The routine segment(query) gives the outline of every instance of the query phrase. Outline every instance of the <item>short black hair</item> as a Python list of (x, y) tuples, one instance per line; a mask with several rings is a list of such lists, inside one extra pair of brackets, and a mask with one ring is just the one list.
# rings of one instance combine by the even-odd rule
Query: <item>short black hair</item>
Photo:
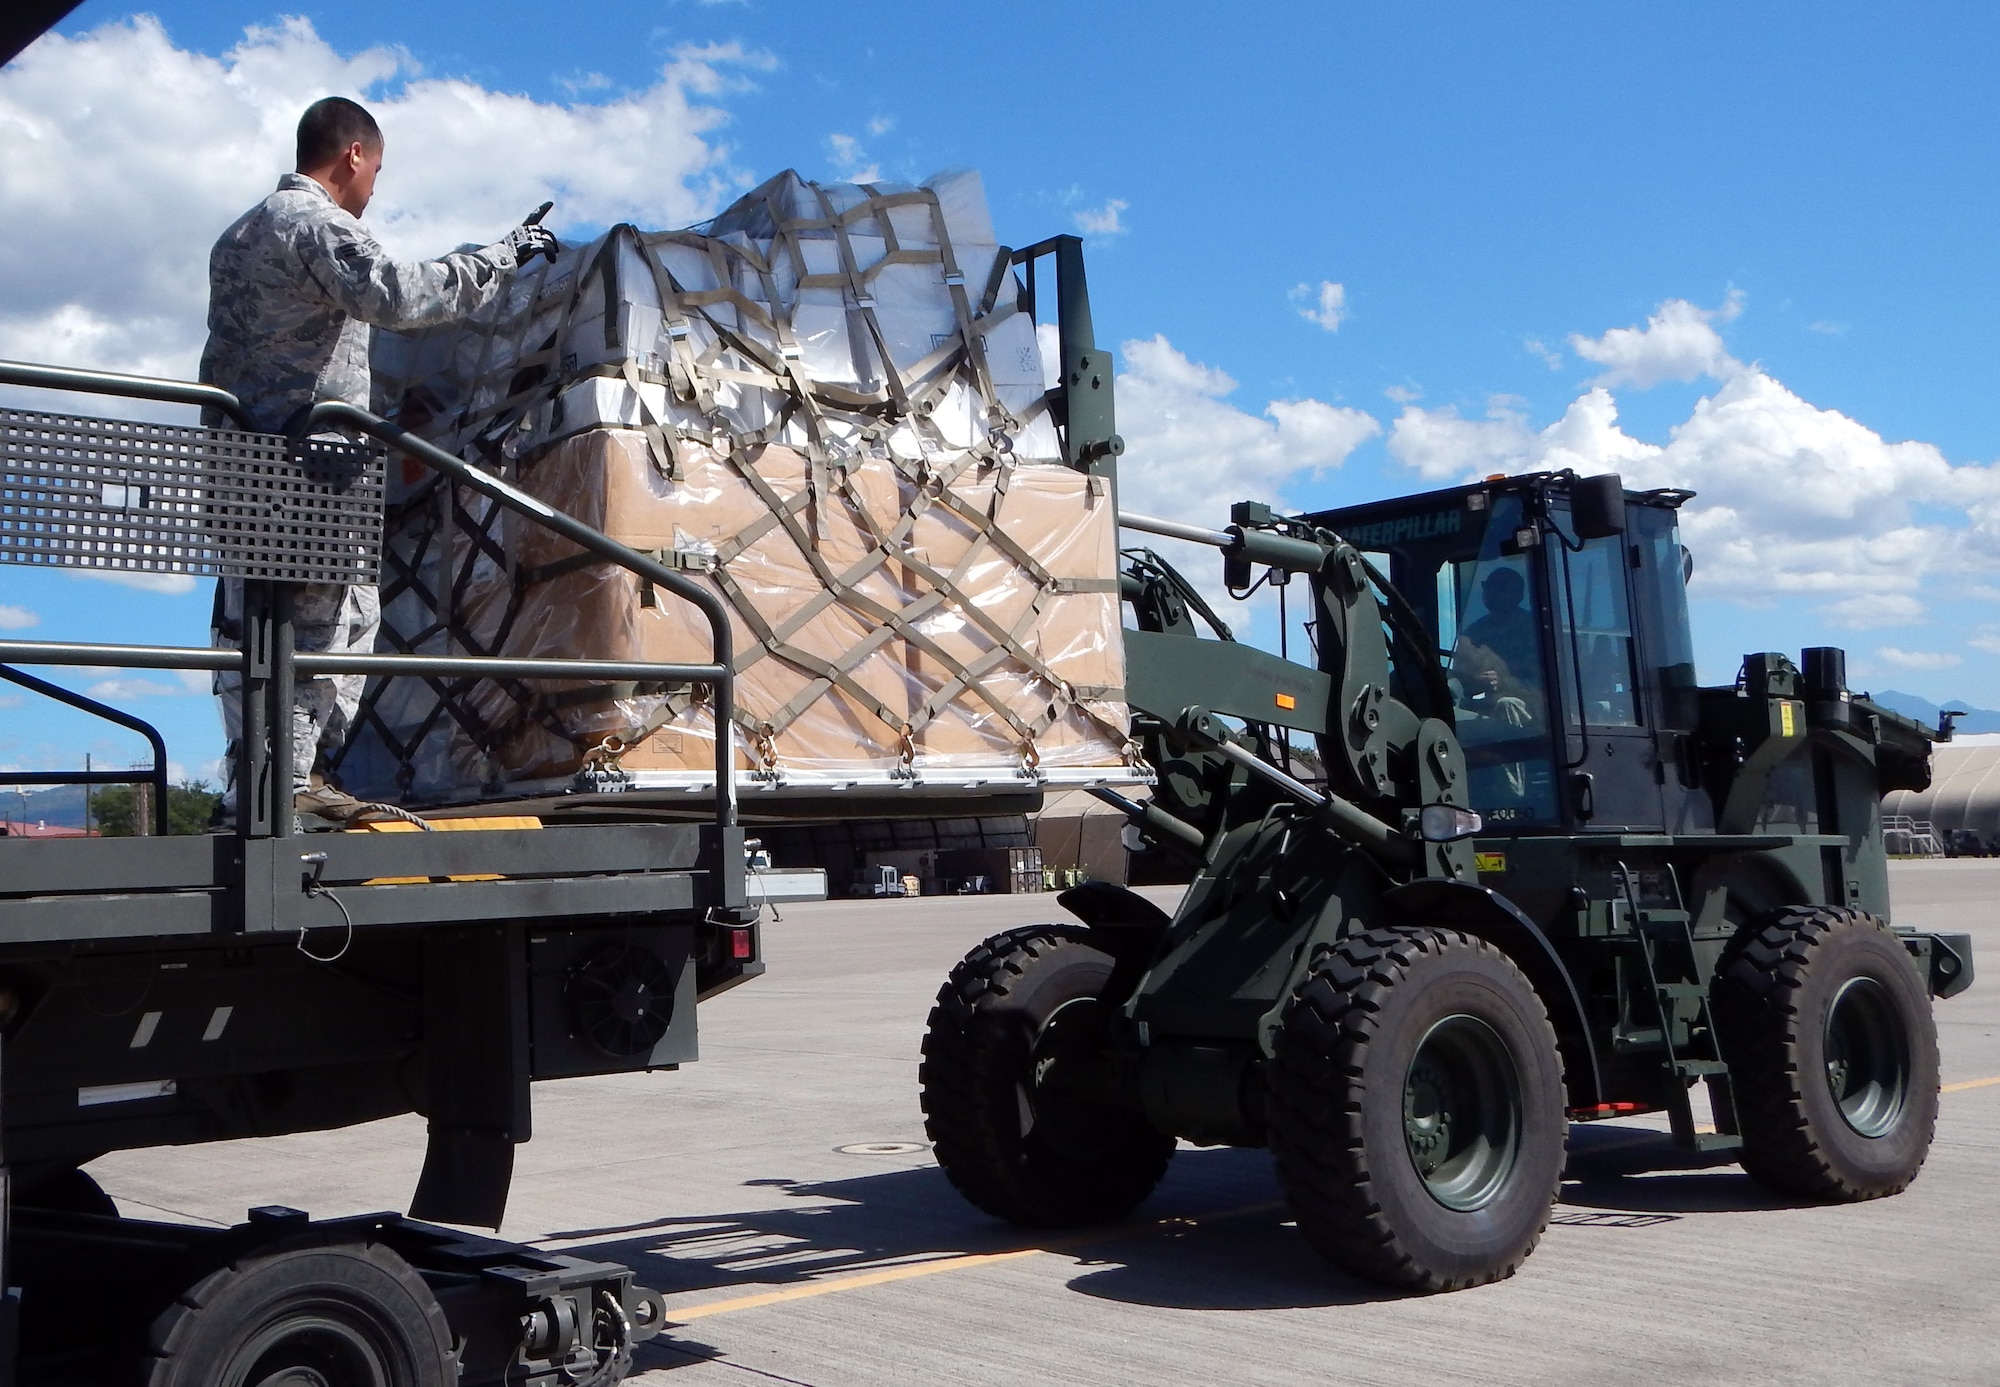
[(340, 97), (326, 97), (310, 105), (301, 117), (297, 131), (297, 169), (301, 171), (320, 167), (357, 142), (367, 147), (380, 147), (383, 142), (381, 131), (372, 115), (356, 102)]

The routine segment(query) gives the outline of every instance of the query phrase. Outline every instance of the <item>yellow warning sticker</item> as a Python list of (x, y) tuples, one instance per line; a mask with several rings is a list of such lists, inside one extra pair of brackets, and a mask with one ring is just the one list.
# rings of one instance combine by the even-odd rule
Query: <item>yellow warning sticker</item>
[(1795, 735), (1795, 704), (1790, 701), (1781, 701), (1780, 708), (1781, 735), (1788, 738)]
[(1284, 693), (1277, 693), (1275, 697), (1276, 707), (1285, 710), (1294, 710), (1296, 706), (1296, 696)]
[(1507, 869), (1506, 855), (1500, 852), (1475, 852), (1475, 868), (1480, 873), (1504, 873)]

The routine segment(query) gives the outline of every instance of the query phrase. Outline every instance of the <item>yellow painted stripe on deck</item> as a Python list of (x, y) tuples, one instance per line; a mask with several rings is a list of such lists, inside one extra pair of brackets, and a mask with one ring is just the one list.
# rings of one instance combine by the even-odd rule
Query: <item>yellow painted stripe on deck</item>
[[(540, 829), (543, 825), (537, 816), (485, 816), (481, 817), (439, 818), (427, 821), (433, 831), (461, 832), (512, 829)], [(349, 827), (342, 831), (377, 833), (410, 833), (424, 831), (420, 826), (405, 820), (386, 819), (367, 822)], [(367, 886), (427, 884), (435, 879), (429, 877), (372, 878), (362, 883)], [(453, 882), (470, 882), (500, 880), (505, 879), (499, 874), (467, 874), (438, 879)]]
[(1947, 1093), (1964, 1091), (2000, 1085), (2000, 1076), (1986, 1078), (1955, 1083), (1941, 1086), (1940, 1092)]

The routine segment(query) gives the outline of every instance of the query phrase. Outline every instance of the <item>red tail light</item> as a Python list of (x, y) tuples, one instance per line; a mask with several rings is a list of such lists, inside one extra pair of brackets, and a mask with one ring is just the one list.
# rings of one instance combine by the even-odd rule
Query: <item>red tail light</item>
[(1654, 1110), (1651, 1105), (1637, 1102), (1620, 1101), (1569, 1109), (1568, 1114), (1572, 1119), (1588, 1120), (1594, 1118), (1642, 1113)]
[(748, 928), (733, 928), (729, 931), (730, 937), (730, 957), (734, 960), (747, 960), (753, 958), (753, 943), (752, 930)]

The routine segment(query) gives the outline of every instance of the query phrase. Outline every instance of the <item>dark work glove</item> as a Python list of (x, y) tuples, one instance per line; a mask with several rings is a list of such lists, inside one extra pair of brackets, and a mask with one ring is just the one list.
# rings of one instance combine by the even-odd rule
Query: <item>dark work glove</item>
[(544, 255), (552, 262), (556, 259), (560, 246), (556, 237), (538, 223), (550, 207), (546, 203), (495, 244), (505, 247), (513, 253), (517, 266), (524, 269), (537, 255)]

